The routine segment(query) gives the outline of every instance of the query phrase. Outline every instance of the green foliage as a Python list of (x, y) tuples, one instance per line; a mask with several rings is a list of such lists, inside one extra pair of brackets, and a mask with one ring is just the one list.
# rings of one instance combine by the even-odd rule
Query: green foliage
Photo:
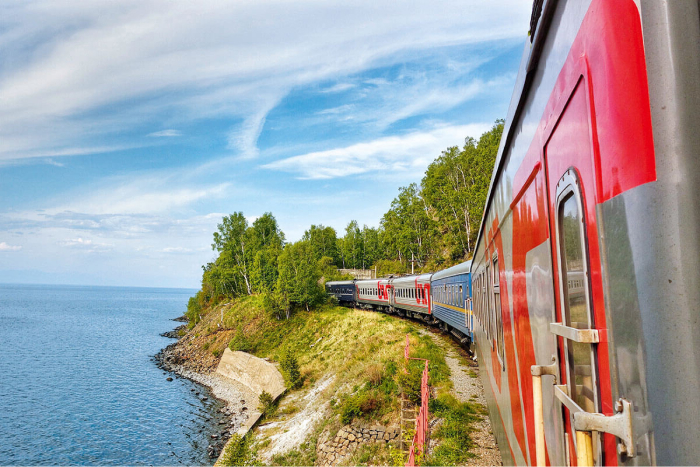
[(385, 277), (391, 274), (398, 275), (402, 274), (406, 274), (409, 270), (406, 265), (406, 263), (401, 262), (397, 260), (380, 260), (375, 263), (377, 270), (377, 277)]
[(268, 417), (272, 416), (276, 412), (277, 406), (271, 394), (264, 390), (259, 396), (259, 402), (258, 409), (264, 417)]
[(350, 221), (340, 239), (333, 228), (313, 224), (299, 242), (285, 245), (285, 237), (272, 213), (265, 213), (250, 225), (242, 212), (236, 212), (222, 218), (213, 235), (212, 249), (218, 252), (216, 259), (203, 266), (201, 290), (189, 301), (186, 314), (192, 329), (216, 303), (244, 295), (261, 294), (264, 298), (264, 308), (279, 319), (284, 314), (288, 320), (300, 307), (308, 310), (325, 302), (325, 293), (319, 279), (340, 280), (349, 278), (338, 273), (335, 267), (368, 269), (376, 265), (378, 276), (407, 273), (410, 269), (410, 261), (414, 259), (417, 272), (445, 267), (468, 258), (472, 253), (503, 128), (503, 120), (498, 120), (490, 130), (478, 139), (466, 138), (464, 146), (447, 148), (428, 168), (420, 185), (413, 184), (402, 188), (381, 220), (379, 228), (361, 226), (354, 220)]
[(240, 329), (230, 341), (228, 346), (231, 351), (238, 351), (251, 353), (255, 351), (255, 342), (244, 334)]
[(317, 435), (310, 440), (301, 444), (298, 449), (294, 449), (284, 454), (278, 454), (273, 456), (270, 465), (275, 466), (311, 466), (315, 465), (316, 459), (316, 447)]
[(201, 290), (188, 300), (187, 310), (184, 315), (188, 318), (188, 328), (191, 329), (201, 320), (201, 316), (206, 313), (205, 312), (206, 301), (204, 292)]
[(346, 398), (343, 402), (340, 408), (341, 422), (348, 425), (356, 417), (370, 418), (379, 414), (381, 410), (389, 405), (386, 396), (376, 389), (367, 389), (365, 388), (357, 393)]
[(401, 392), (413, 403), (417, 405), (421, 403), (421, 384), (423, 368), (423, 363), (416, 361), (409, 361), (402, 371), (400, 371), (397, 377), (398, 382)]
[(444, 259), (451, 262), (472, 256), (494, 165), (503, 129), (503, 120), (497, 120), (491, 130), (483, 134), (477, 142), (474, 138), (466, 138), (463, 148), (451, 147), (446, 150), (429, 166), (421, 183), (421, 196), (425, 203), (430, 216), (438, 222), (441, 232), (439, 245)]
[(319, 283), (321, 275), (317, 263), (314, 259), (310, 243), (304, 240), (295, 243), (286, 245), (278, 260), (278, 269), (279, 273), (276, 291), (276, 300), (281, 308), (285, 310), (288, 319), (290, 315), (292, 305), (304, 306), (308, 310), (313, 306), (325, 300), (325, 291)]
[(344, 397), (338, 408), (343, 424), (350, 424), (354, 418), (377, 418), (391, 410), (392, 404), (399, 394), (399, 388), (395, 380), (397, 373), (397, 364), (389, 359), (383, 366), (376, 364), (368, 366), (365, 372), (366, 380), (364, 384), (357, 388), (354, 394)]
[[(406, 455), (399, 449), (389, 445), (389, 461), (390, 459), (389, 465), (396, 466), (404, 466), (407, 461)], [(438, 463), (433, 465), (439, 465)]]
[(330, 264), (334, 265), (338, 267), (342, 266), (341, 255), (338, 246), (338, 241), (336, 231), (331, 227), (325, 227), (322, 225), (311, 225), (310, 229), (305, 232), (302, 240), (308, 242), (312, 253), (315, 260), (318, 261), (325, 257), (330, 259)]
[(385, 240), (387, 249), (393, 253), (398, 261), (403, 262), (415, 259), (420, 268), (431, 255), (432, 251), (433, 239), (438, 235), (437, 224), (434, 219), (429, 217), (427, 207), (424, 200), (420, 195), (419, 188), (415, 183), (405, 187), (400, 188), (398, 197), (392, 201), (390, 210), (382, 217), (381, 224), (386, 233)]
[(288, 350), (283, 353), (280, 362), (282, 372), (287, 388), (292, 389), (300, 388), (303, 383), (296, 355), (292, 351)]
[(255, 454), (251, 448), (251, 436), (247, 435), (243, 437), (237, 434), (234, 434), (227, 444), (225, 449), (220, 458), (220, 465), (225, 466), (243, 466), (256, 465)]
[(324, 281), (324, 283), (330, 281), (348, 280), (352, 280), (354, 278), (350, 275), (341, 273), (333, 262), (332, 258), (326, 256), (322, 256), (318, 261), (318, 269)]
[(432, 438), (441, 442), (433, 451), (432, 455), (426, 460), (425, 465), (465, 465), (469, 459), (476, 456), (469, 450), (476, 446), (469, 435), (473, 430), (471, 425), (482, 418), (485, 412), (482, 406), (474, 403), (461, 403), (451, 395), (447, 394), (431, 400), (429, 404), (429, 412), (433, 416), (444, 420), (431, 434)]
[(242, 212), (237, 212), (223, 218), (213, 236), (212, 248), (220, 253), (215, 261), (205, 266), (202, 283), (202, 290), (211, 290), (212, 294), (230, 297), (272, 290), (277, 280), (277, 259), (284, 243), (284, 235), (278, 227), (276, 220), (271, 213), (265, 213), (250, 226)]

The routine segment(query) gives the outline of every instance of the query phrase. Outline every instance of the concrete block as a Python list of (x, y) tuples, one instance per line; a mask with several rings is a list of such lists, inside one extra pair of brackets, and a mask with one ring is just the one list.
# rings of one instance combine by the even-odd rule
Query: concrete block
[(236, 381), (245, 386), (258, 395), (265, 391), (271, 394), (274, 399), (280, 396), (285, 390), (284, 378), (274, 364), (244, 352), (236, 351), (232, 351), (228, 348), (226, 348), (217, 368), (217, 373)]

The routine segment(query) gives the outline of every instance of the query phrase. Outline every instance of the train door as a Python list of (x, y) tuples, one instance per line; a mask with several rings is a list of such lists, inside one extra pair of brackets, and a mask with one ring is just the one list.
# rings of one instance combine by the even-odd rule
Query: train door
[(560, 381), (554, 389), (563, 419), (563, 434), (567, 465), (591, 464), (600, 466), (604, 460), (604, 448), (599, 432), (577, 432), (574, 418), (578, 412), (597, 413), (603, 412), (601, 388), (601, 375), (606, 377), (604, 387), (609, 387), (608, 377), (601, 373), (601, 360), (605, 360), (603, 367), (607, 369), (607, 355), (599, 350), (599, 327), (605, 328), (603, 302), (596, 299), (602, 297), (602, 289), (596, 218), (596, 171), (585, 79), (580, 76), (544, 148), (544, 156), (547, 177), (555, 293), (556, 314), (549, 330), (557, 336), (557, 343)]

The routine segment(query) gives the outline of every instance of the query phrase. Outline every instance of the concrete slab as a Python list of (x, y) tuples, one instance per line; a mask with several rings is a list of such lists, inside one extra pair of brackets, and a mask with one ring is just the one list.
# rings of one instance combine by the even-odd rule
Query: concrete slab
[(245, 386), (258, 395), (265, 391), (271, 394), (274, 400), (280, 396), (285, 390), (284, 378), (276, 366), (272, 363), (244, 352), (236, 351), (232, 351), (226, 348), (217, 368), (217, 373), (228, 378), (232, 379)]

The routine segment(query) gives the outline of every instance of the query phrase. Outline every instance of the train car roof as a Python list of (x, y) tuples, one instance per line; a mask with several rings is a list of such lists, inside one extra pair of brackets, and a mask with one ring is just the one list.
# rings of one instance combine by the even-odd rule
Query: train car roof
[(433, 281), (457, 275), (470, 273), (472, 261), (470, 260), (459, 264), (433, 274), (432, 279)]
[(349, 285), (354, 284), (355, 281), (353, 280), (348, 280), (344, 281), (329, 281), (324, 284), (326, 285)]
[(392, 278), (382, 277), (384, 278), (366, 279), (360, 279), (354, 280), (355, 284), (370, 283), (376, 284), (377, 283), (381, 281), (388, 281)]
[(403, 282), (414, 283), (417, 279), (424, 280), (430, 280), (430, 279), (433, 274), (431, 273), (425, 273), (427, 274), (413, 275), (397, 277), (392, 280), (392, 283), (399, 283), (399, 284)]
[(511, 145), (515, 128), (513, 123), (519, 120), (524, 108), (535, 74), (542, 53), (545, 40), (550, 27), (550, 23), (556, 6), (556, 0), (536, 0), (533, 4), (529, 34), (530, 38), (526, 40), (515, 85), (509, 106), (499, 147), (480, 224), (479, 232), (476, 242), (476, 246), (480, 243), (486, 217), (492, 200), (494, 187), (503, 169), (505, 152)]

